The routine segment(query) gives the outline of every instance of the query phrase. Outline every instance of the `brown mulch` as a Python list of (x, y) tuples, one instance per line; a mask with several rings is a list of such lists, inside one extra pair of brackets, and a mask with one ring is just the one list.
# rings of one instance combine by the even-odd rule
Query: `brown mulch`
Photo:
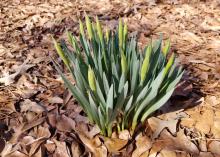
[[(0, 5), (0, 123), (0, 156), (6, 157), (47, 156), (65, 157), (76, 156), (88, 156), (103, 157), (107, 156), (158, 157), (186, 157), (190, 156), (213, 157), (220, 157), (220, 56), (220, 3), (216, 1), (199, 1), (187, 3), (182, 1), (174, 0), (157, 1), (151, 0), (144, 1), (140, 0), (130, 1), (93, 1), (51, 0), (47, 1), (41, 0), (1, 0)], [(129, 134), (126, 130), (120, 134), (118, 139), (107, 139), (98, 135), (99, 131), (96, 127), (88, 123), (88, 120), (69, 92), (64, 86), (50, 59), (50, 56), (57, 57), (52, 44), (51, 36), (58, 38), (66, 38), (64, 33), (68, 30), (78, 35), (78, 18), (83, 19), (84, 11), (92, 17), (98, 16), (104, 25), (112, 28), (116, 27), (118, 18), (121, 17), (128, 23), (129, 31), (138, 33), (140, 46), (145, 45), (151, 38), (155, 39), (163, 32), (164, 39), (171, 38), (172, 50), (177, 54), (180, 64), (183, 64), (186, 71), (181, 83), (168, 103), (157, 112), (154, 117), (148, 119), (145, 126), (140, 126), (140, 130), (133, 139), (128, 141)]]

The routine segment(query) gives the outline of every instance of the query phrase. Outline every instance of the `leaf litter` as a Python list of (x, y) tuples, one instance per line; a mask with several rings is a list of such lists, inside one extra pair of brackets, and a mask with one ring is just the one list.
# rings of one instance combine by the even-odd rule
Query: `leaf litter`
[[(182, 0), (165, 0), (161, 1), (153, 0), (144, 1), (139, 0), (119, 2), (115, 1), (79, 1), (75, 2), (68, 0), (57, 1), (53, 0), (45, 2), (29, 0), (24, 1), (6, 1), (2, 0), (0, 5), (4, 7), (0, 16), (1, 25), (0, 34), (0, 130), (0, 156), (16, 156), (20, 157), (33, 156), (98, 156), (103, 157), (107, 156), (160, 157), (183, 157), (188, 156), (215, 157), (219, 156), (220, 121), (219, 116), (220, 98), (219, 67), (220, 63), (219, 54), (220, 47), (219, 28), (219, 18), (220, 14), (218, 1), (192, 1), (188, 3)], [(52, 46), (50, 36), (63, 38), (66, 29), (78, 34), (77, 20), (82, 17), (84, 11), (93, 16), (98, 15), (103, 23), (113, 28), (117, 25), (116, 21), (120, 15), (128, 24), (129, 30), (137, 34), (140, 40), (140, 45), (149, 42), (151, 38), (157, 37), (161, 31), (165, 38), (171, 37), (172, 49), (178, 54), (179, 62), (185, 66), (186, 72), (183, 79), (170, 101), (145, 123), (145, 129), (141, 130), (135, 137), (130, 137), (128, 130), (109, 139), (99, 136), (99, 131), (96, 126), (91, 125), (82, 110), (64, 87), (48, 56), (57, 57)]]

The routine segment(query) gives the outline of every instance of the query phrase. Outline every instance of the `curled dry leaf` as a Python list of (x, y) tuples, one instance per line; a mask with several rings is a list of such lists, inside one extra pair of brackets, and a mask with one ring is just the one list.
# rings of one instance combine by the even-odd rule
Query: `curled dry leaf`
[(169, 121), (158, 119), (160, 118), (152, 117), (148, 119), (148, 123), (153, 132), (154, 132), (153, 137), (154, 139), (158, 137), (163, 129), (168, 128), (169, 130), (173, 135), (176, 134), (177, 128), (177, 126), (178, 120), (167, 120)]
[[(29, 146), (30, 148), (31, 149), (27, 152), (29, 152), (29, 156), (36, 156), (36, 154), (41, 154), (41, 151), (38, 150), (41, 150), (40, 146), (42, 146), (40, 145), (48, 139), (46, 138), (49, 138), (51, 134), (50, 133), (49, 129), (45, 127), (39, 126), (37, 129), (34, 129), (33, 134), (33, 136), (24, 136), (26, 137), (22, 138), (22, 142), (26, 145), (24, 146)], [(36, 140), (35, 138), (36, 136)], [(35, 131), (36, 130), (36, 133)]]
[(59, 131), (68, 132), (72, 132), (70, 131), (75, 130), (75, 126), (76, 124), (74, 120), (64, 115), (58, 115), (56, 118), (56, 127)]
[(100, 130), (96, 124), (95, 126), (93, 126), (91, 130), (87, 133), (87, 136), (90, 138), (92, 138), (96, 135), (100, 133)]
[(45, 121), (45, 117), (40, 117), (42, 118), (38, 118), (38, 119), (34, 121), (29, 123), (25, 123), (23, 127), (22, 128), (23, 133), (24, 132), (34, 127), (39, 125)]
[(2, 75), (4, 76), (0, 78), (0, 83), (2, 83), (6, 86), (9, 85), (15, 81), (14, 79), (19, 75), (20, 75), (24, 74), (27, 70), (34, 66), (34, 64), (28, 64), (27, 65), (28, 61), (27, 59), (23, 64), (17, 67), (15, 73), (11, 74), (10, 74), (7, 72)]
[(67, 147), (65, 142), (61, 142), (54, 139), (53, 140), (54, 144), (55, 142), (56, 147), (54, 155), (56, 157), (70, 157), (70, 156), (69, 152), (68, 147)]
[(96, 135), (100, 133), (100, 130), (97, 125), (91, 126), (87, 125), (89, 124), (83, 121), (79, 122), (75, 121), (77, 122), (77, 126), (76, 128), (77, 132), (83, 133), (87, 137), (90, 139), (93, 139), (95, 136)]
[(49, 130), (49, 128), (45, 127), (39, 126), (37, 130), (37, 137), (40, 138), (48, 138), (52, 135), (51, 134)]
[(37, 153), (40, 148), (41, 144), (45, 141), (45, 138), (40, 138), (36, 140), (31, 144), (29, 154), (29, 156), (33, 156), (36, 152)]
[(132, 156), (133, 157), (139, 157), (145, 153), (145, 152), (149, 152), (147, 151), (152, 147), (152, 143), (151, 139), (148, 138), (150, 137), (144, 136), (141, 134), (140, 134), (135, 138), (136, 144), (136, 149), (133, 151)]
[(93, 154), (93, 156), (98, 157), (107, 157), (107, 150), (105, 146), (103, 146), (98, 136), (96, 136), (92, 139), (88, 138), (85, 134), (78, 132), (79, 137), (80, 139), (83, 143)]
[(103, 137), (104, 141), (104, 145), (107, 147), (108, 151), (108, 152), (113, 153), (117, 153), (123, 151), (121, 150), (128, 142), (128, 140), (125, 140), (117, 138), (111, 138)]
[(21, 104), (20, 108), (21, 106), (21, 112), (25, 112), (29, 111), (34, 112), (38, 114), (40, 114), (45, 111), (45, 108), (42, 106), (33, 101), (32, 101), (29, 99), (25, 99), (24, 101), (19, 104)]
[(164, 143), (166, 147), (171, 149), (183, 151), (196, 155), (200, 154), (199, 153), (198, 147), (185, 135), (184, 130), (185, 129), (180, 129), (177, 133), (176, 137), (172, 136), (167, 130), (164, 130), (162, 131), (160, 136), (163, 141), (164, 139)]

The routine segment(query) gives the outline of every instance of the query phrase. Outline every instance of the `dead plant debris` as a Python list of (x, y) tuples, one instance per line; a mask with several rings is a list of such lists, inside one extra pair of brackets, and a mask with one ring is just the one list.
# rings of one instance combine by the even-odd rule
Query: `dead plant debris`
[[(156, 0), (110, 1), (106, 0), (100, 1), (94, 0), (90, 1), (52, 0), (47, 1), (37, 0), (1, 0), (0, 5), (1, 9), (0, 20), (0, 156), (5, 157), (25, 157), (32, 156), (39, 157), (47, 156), (66, 157), (93, 156), (97, 157), (118, 156), (147, 157), (187, 157), (191, 156), (210, 157), (220, 157), (220, 80), (220, 12), (219, 1), (212, 1)], [(179, 62), (185, 66), (186, 72), (183, 79), (170, 101), (147, 121), (143, 129), (139, 129), (135, 137), (130, 137), (128, 130), (118, 135), (114, 134), (112, 139), (101, 137), (96, 126), (89, 124), (86, 116), (65, 88), (51, 61), (50, 56), (57, 57), (52, 45), (51, 36), (65, 38), (65, 30), (69, 30), (74, 33), (78, 34), (78, 18), (83, 19), (84, 10), (92, 17), (99, 16), (101, 22), (112, 28), (116, 27), (117, 18), (121, 17), (128, 23), (129, 31), (137, 34), (141, 45), (155, 38), (162, 32), (165, 38), (171, 37), (172, 50), (178, 54)]]

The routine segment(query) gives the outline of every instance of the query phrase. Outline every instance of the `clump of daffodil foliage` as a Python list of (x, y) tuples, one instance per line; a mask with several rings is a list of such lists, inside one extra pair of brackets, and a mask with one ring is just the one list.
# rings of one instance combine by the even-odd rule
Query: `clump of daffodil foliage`
[[(182, 68), (176, 65), (174, 53), (170, 54), (170, 43), (168, 40), (163, 48), (162, 39), (148, 44), (144, 49), (140, 49), (137, 45), (137, 41), (135, 37), (128, 37), (128, 30), (127, 25), (120, 20), (116, 31), (109, 31), (108, 29), (104, 32), (97, 17), (96, 23), (92, 23), (87, 15), (85, 17), (85, 26), (79, 20), (79, 25), (80, 33), (78, 38), (68, 32), (68, 41), (72, 48), (68, 47), (64, 40), (59, 43), (54, 40), (55, 47), (59, 55), (62, 59), (65, 65), (72, 75), (75, 81), (73, 85), (61, 71), (56, 63), (55, 64), (65, 84), (86, 113), (91, 123), (95, 123), (100, 129), (102, 135), (110, 137), (113, 130), (120, 131), (127, 129), (133, 132), (138, 124), (144, 122), (151, 114), (162, 106), (171, 96), (177, 84), (180, 80), (183, 74)], [(84, 27), (87, 29), (86, 33)]]

